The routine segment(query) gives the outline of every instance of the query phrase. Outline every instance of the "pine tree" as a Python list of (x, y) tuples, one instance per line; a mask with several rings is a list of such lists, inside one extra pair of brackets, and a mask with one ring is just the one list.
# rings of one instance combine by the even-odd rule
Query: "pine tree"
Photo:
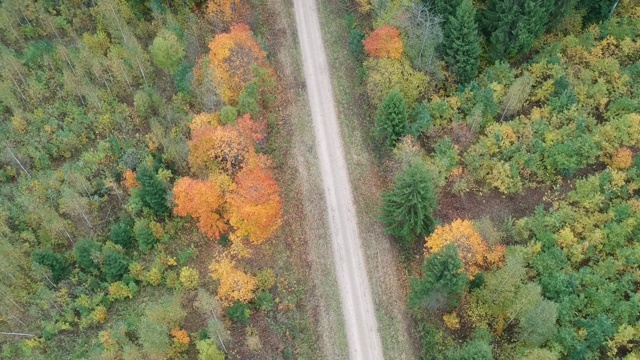
[(463, 0), (455, 11), (455, 16), (450, 16), (445, 26), (444, 31), (445, 40), (444, 47), (445, 59), (447, 63), (459, 79), (460, 83), (465, 84), (471, 81), (476, 77), (479, 65), (479, 61), (478, 57), (481, 51), (480, 44), (480, 37), (478, 33), (478, 27), (475, 20), (476, 13), (471, 0)]
[(166, 215), (169, 211), (169, 208), (167, 204), (167, 193), (161, 181), (157, 177), (156, 173), (150, 168), (146, 166), (143, 166), (137, 169), (136, 180), (141, 185), (140, 195), (143, 205), (149, 209), (158, 216)]
[(376, 117), (376, 125), (379, 136), (385, 141), (388, 147), (393, 148), (398, 140), (404, 135), (407, 118), (407, 104), (401, 92), (396, 90), (393, 90), (388, 94), (379, 108)]
[(424, 163), (416, 161), (397, 176), (392, 190), (384, 193), (382, 197), (382, 220), (385, 225), (387, 233), (392, 235), (405, 247), (410, 247), (418, 237), (430, 234), (434, 227), (435, 222), (433, 217), (433, 213), (437, 206), (437, 199), (433, 185), (433, 177), (429, 172)]
[(409, 301), (410, 306), (419, 311), (426, 307), (432, 310), (439, 309), (447, 309), (453, 306), (456, 306), (459, 300), (458, 298), (468, 285), (468, 280), (462, 271), (463, 267), (455, 244), (449, 244), (440, 251), (431, 255), (426, 258), (422, 267), (423, 275), (421, 278), (412, 279), (410, 288)]

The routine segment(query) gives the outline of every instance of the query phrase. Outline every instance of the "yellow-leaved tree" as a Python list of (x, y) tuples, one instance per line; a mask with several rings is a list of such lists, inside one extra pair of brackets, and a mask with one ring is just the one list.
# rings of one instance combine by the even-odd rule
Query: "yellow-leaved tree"
[(424, 249), (425, 257), (437, 252), (450, 243), (454, 243), (457, 248), (467, 276), (472, 279), (481, 271), (500, 264), (503, 259), (505, 247), (501, 245), (490, 246), (473, 227), (471, 221), (458, 219), (451, 223), (443, 226), (438, 226), (430, 236), (426, 238)]
[(254, 299), (257, 286), (257, 281), (255, 277), (244, 272), (235, 266), (235, 262), (224, 256), (211, 263), (209, 268), (213, 279), (219, 281), (217, 296), (218, 300), (225, 306), (230, 305), (236, 301), (246, 303)]

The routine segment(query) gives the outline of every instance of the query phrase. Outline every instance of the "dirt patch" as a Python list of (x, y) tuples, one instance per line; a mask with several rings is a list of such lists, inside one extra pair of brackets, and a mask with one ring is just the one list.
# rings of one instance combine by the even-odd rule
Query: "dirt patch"
[(478, 219), (484, 217), (489, 217), (494, 224), (500, 224), (509, 219), (509, 218), (516, 219), (527, 216), (533, 213), (538, 205), (543, 205), (546, 207), (550, 205), (544, 199), (551, 187), (545, 186), (527, 190), (521, 194), (508, 196), (502, 194), (496, 190), (492, 190), (484, 193), (468, 192), (461, 195), (457, 195), (445, 190), (441, 195), (436, 217), (444, 223), (448, 223), (458, 219)]

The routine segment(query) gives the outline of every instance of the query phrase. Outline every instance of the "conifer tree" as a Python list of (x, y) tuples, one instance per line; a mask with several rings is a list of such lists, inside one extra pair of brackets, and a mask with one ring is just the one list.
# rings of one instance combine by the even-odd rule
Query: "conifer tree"
[(376, 117), (376, 125), (379, 136), (384, 140), (388, 147), (393, 148), (398, 140), (404, 135), (407, 118), (407, 105), (402, 93), (396, 90), (392, 90), (386, 97), (378, 110)]
[(141, 185), (140, 195), (143, 205), (149, 209), (158, 216), (164, 215), (168, 213), (169, 209), (167, 205), (167, 192), (162, 183), (152, 169), (146, 166), (143, 166), (137, 169), (136, 180)]
[(433, 2), (435, 6), (435, 11), (446, 21), (448, 21), (449, 17), (452, 17), (456, 15), (457, 8), (459, 7), (464, 0), (436, 0)]
[(397, 176), (392, 190), (384, 193), (382, 197), (382, 220), (385, 225), (387, 233), (392, 235), (405, 247), (410, 247), (418, 237), (430, 234), (433, 230), (435, 222), (433, 217), (433, 213), (437, 206), (437, 199), (433, 185), (433, 177), (429, 172), (424, 163), (416, 161)]
[(419, 311), (426, 307), (433, 310), (438, 309), (447, 309), (452, 306), (456, 306), (458, 302), (458, 298), (467, 287), (468, 283), (467, 278), (462, 271), (463, 267), (462, 263), (459, 257), (457, 248), (455, 244), (449, 244), (440, 251), (431, 255), (426, 258), (422, 267), (423, 274), (422, 278), (412, 279), (410, 288), (409, 301), (410, 306)]
[(550, 15), (554, 7), (554, 0), (525, 0), (521, 1), (503, 0), (490, 0), (487, 9), (484, 13), (484, 23), (486, 34), (490, 44), (490, 55), (497, 60), (508, 57), (514, 57), (524, 52), (530, 51), (534, 43), (545, 31), (550, 19)]
[(461, 84), (465, 84), (473, 80), (477, 74), (479, 63), (478, 57), (481, 51), (480, 44), (480, 37), (478, 33), (478, 28), (475, 19), (476, 13), (471, 0), (463, 0), (456, 10), (454, 16), (450, 16), (448, 20), (445, 24), (444, 33), (445, 39), (444, 48), (445, 60), (458, 78)]

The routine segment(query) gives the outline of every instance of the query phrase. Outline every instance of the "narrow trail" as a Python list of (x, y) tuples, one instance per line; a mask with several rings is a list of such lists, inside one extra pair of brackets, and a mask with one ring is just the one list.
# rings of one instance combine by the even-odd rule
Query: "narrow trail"
[(327, 59), (322, 38), (316, 0), (294, 0), (296, 23), (310, 107), (323, 186), (328, 214), (335, 267), (345, 323), (350, 359), (383, 359), (383, 354), (371, 289), (368, 279), (362, 243), (359, 235), (357, 219), (345, 156), (340, 133)]

